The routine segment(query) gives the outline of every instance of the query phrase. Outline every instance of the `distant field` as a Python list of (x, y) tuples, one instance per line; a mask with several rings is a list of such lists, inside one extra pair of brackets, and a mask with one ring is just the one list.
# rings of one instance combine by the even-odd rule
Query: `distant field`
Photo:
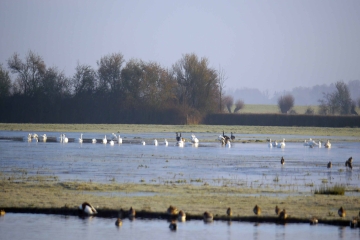
[[(241, 111), (240, 109), (239, 113), (280, 113), (280, 111), (277, 105), (261, 105), (249, 104), (245, 104), (245, 106)], [(293, 109), (299, 114), (304, 114), (307, 109), (309, 106), (299, 106), (294, 106)], [(317, 114), (319, 107), (317, 106), (310, 106), (311, 107), (314, 111), (315, 114)]]

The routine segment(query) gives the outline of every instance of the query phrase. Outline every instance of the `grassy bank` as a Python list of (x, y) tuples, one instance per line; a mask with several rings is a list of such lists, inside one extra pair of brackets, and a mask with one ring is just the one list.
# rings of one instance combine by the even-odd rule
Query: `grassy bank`
[(291, 218), (305, 221), (314, 215), (325, 222), (339, 221), (340, 217), (336, 214), (341, 205), (346, 209), (347, 213), (346, 221), (359, 214), (360, 202), (359, 197), (318, 195), (307, 193), (300, 196), (291, 196), (291, 192), (287, 197), (277, 197), (267, 196), (272, 190), (265, 191), (247, 188), (203, 186), (181, 185), (123, 184), (114, 183), (108, 184), (77, 182), (59, 182), (55, 180), (51, 181), (42, 179), (35, 179), (23, 181), (7, 179), (3, 177), (0, 181), (1, 196), (0, 201), (0, 209), (23, 209), (22, 211), (35, 212), (39, 209), (51, 209), (55, 210), (67, 209), (71, 211), (76, 211), (78, 206), (84, 201), (91, 202), (101, 212), (117, 212), (120, 208), (127, 209), (131, 206), (139, 212), (150, 215), (154, 213), (158, 214), (165, 213), (168, 206), (173, 204), (195, 218), (201, 216), (204, 211), (209, 211), (219, 218), (224, 218), (227, 207), (231, 207), (233, 211), (233, 217), (242, 220), (251, 220), (254, 216), (252, 210), (256, 203), (262, 208), (262, 220), (276, 219), (274, 209), (277, 204), (281, 209), (285, 208)]
[(9, 131), (44, 132), (93, 132), (110, 133), (114, 132), (125, 133), (160, 132), (188, 132), (211, 133), (222, 133), (223, 129), (227, 133), (233, 132), (239, 134), (276, 134), (307, 135), (311, 136), (315, 135), (322, 136), (343, 136), (360, 137), (360, 128), (331, 128), (309, 127), (279, 127), (257, 126), (240, 126), (210, 125), (152, 125), (130, 124), (14, 124), (0, 123), (0, 130)]

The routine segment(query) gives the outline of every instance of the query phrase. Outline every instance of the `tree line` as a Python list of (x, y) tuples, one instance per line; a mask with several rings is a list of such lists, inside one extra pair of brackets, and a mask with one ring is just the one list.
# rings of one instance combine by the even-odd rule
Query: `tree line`
[(77, 64), (74, 75), (69, 77), (55, 67), (47, 67), (42, 57), (31, 51), (22, 60), (19, 54), (15, 53), (7, 60), (7, 67), (0, 65), (0, 121), (4, 122), (67, 123), (124, 123), (141, 122), (141, 118), (149, 118), (156, 122), (178, 121), (182, 123), (192, 121), (197, 123), (205, 114), (218, 112), (224, 109), (224, 84), (225, 80), (223, 70), (219, 71), (209, 66), (209, 59), (201, 58), (194, 54), (186, 54), (168, 69), (155, 62), (146, 62), (136, 59), (126, 61), (121, 53), (115, 53), (104, 56), (98, 60), (96, 69), (86, 64)]

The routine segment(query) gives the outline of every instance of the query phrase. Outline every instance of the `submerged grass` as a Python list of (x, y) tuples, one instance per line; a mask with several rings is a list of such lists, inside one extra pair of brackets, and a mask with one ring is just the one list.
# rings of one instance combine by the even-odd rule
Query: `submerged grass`
[(314, 193), (317, 194), (337, 195), (344, 195), (345, 193), (345, 187), (341, 185), (335, 184), (337, 185), (331, 186), (322, 186), (316, 189), (315, 189)]

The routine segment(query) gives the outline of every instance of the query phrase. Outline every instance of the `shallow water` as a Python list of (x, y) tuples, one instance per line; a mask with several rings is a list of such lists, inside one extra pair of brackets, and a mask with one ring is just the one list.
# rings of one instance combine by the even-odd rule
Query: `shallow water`
[(97, 218), (99, 217), (87, 218), (81, 218), (74, 216), (48, 215), (40, 214), (16, 214), (8, 213), (0, 219), (0, 233), (1, 239), (22, 239), (33, 240), (50, 239), (54, 240), (61, 239), (139, 239), (217, 239), (322, 239), (359, 239), (360, 235), (359, 229), (352, 229), (348, 227), (337, 227), (319, 224), (315, 226), (307, 224), (291, 224), (281, 225), (262, 223), (258, 224), (254, 223), (216, 221), (206, 224), (202, 221), (194, 220), (181, 223), (177, 223), (178, 228), (177, 231), (171, 231), (168, 227), (170, 223), (166, 220), (156, 220), (136, 219), (132, 221), (124, 218), (122, 227), (115, 226), (115, 219)]
[[(248, 143), (234, 142), (230, 148), (222, 147), (218, 141), (206, 142), (201, 142), (201, 137), (206, 138), (216, 137), (216, 134), (198, 134), (201, 143), (197, 146), (188, 143), (182, 148), (175, 146), (174, 133), (144, 133), (123, 135), (126, 143), (113, 145), (71, 142), (67, 143), (51, 142), (36, 142), (0, 140), (0, 163), (1, 171), (6, 177), (16, 174), (26, 176), (54, 176), (61, 181), (74, 180), (102, 182), (137, 183), (141, 182), (152, 183), (169, 183), (201, 185), (205, 184), (221, 186), (241, 186), (271, 188), (276, 190), (309, 191), (324, 184), (333, 184), (337, 183), (354, 187), (359, 187), (360, 177), (359, 165), (356, 160), (360, 158), (360, 142), (332, 142), (332, 149), (303, 147), (303, 141), (286, 143), (285, 149), (273, 148), (268, 148), (267, 143)], [(0, 136), (11, 137), (27, 137), (27, 132), (0, 132)], [(169, 146), (165, 146), (159, 137), (159, 146), (153, 146), (152, 141), (157, 136), (167, 137), (169, 141)], [(353, 170), (346, 169), (344, 163), (351, 155), (354, 160)], [(103, 134), (85, 133), (83, 138), (103, 138)], [(76, 140), (80, 133), (70, 133), (66, 135)], [(59, 133), (45, 133), (49, 136), (57, 137)], [(148, 142), (145, 146), (139, 144), (143, 138)], [(334, 167), (327, 169), (326, 164), (331, 161)], [(285, 159), (285, 165), (279, 164), (282, 155)], [(255, 135), (260, 139), (265, 140), (267, 136)], [(254, 135), (247, 135), (248, 138), (254, 138)], [(301, 140), (304, 136), (295, 136)], [(358, 193), (349, 193), (354, 195)]]

